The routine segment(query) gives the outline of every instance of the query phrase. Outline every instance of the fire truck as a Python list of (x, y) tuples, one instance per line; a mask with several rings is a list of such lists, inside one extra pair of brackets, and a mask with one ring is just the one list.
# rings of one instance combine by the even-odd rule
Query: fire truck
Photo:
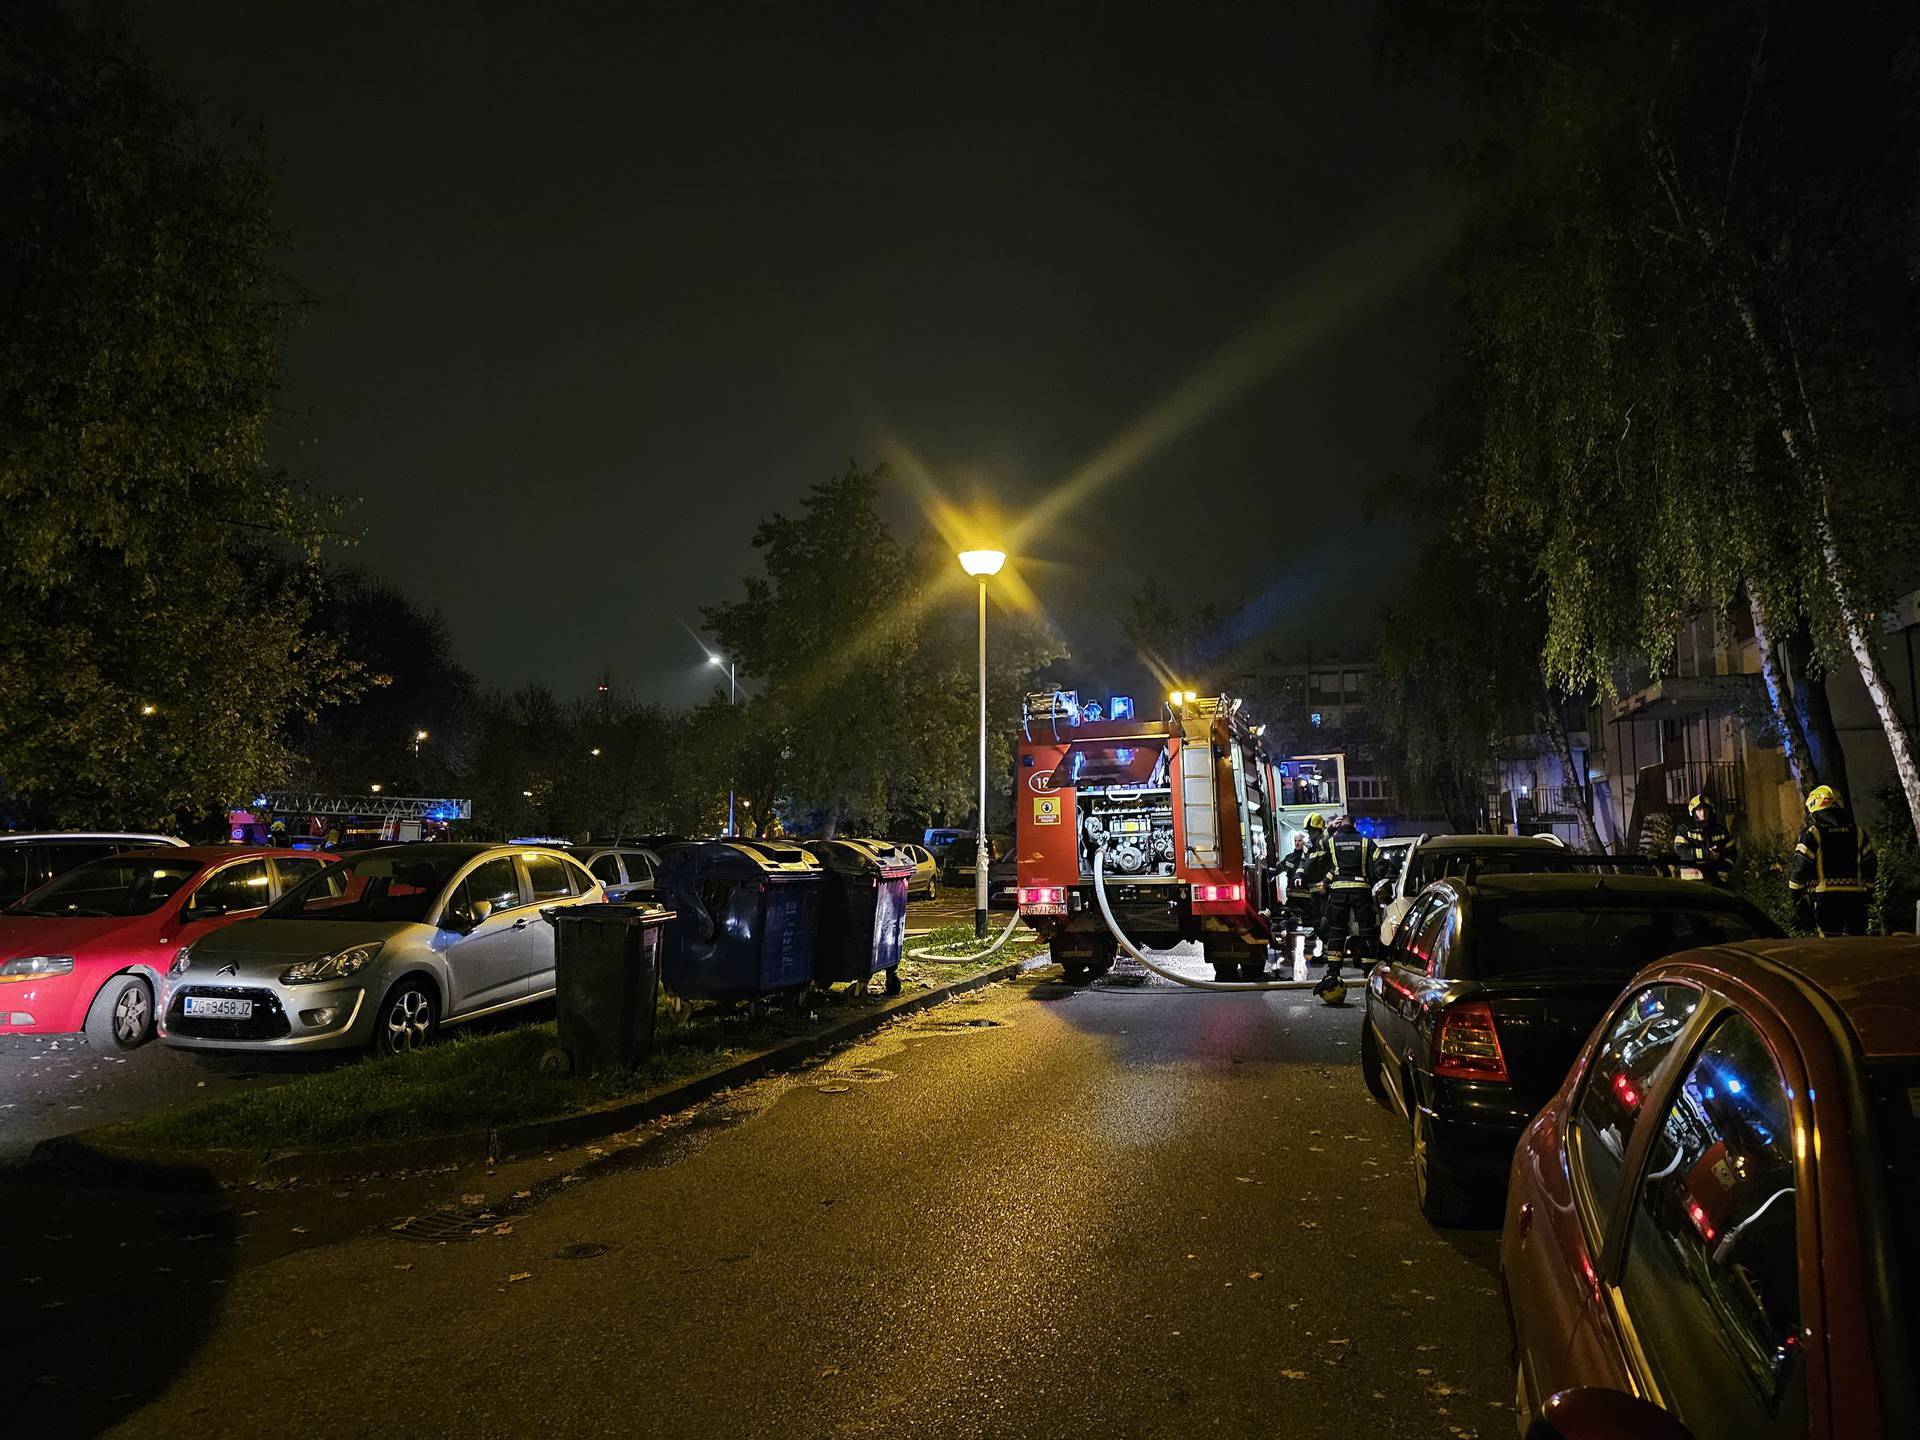
[(1106, 972), (1117, 956), (1118, 943), (1096, 900), (1094, 858), (1100, 852), (1107, 901), (1119, 926), (1136, 945), (1159, 949), (1198, 940), (1219, 981), (1261, 981), (1281, 908), (1279, 865), (1310, 812), (1330, 819), (1346, 812), (1345, 769), (1341, 754), (1270, 757), (1240, 699), (1174, 691), (1160, 719), (1138, 719), (1127, 696), (1082, 706), (1075, 692), (1053, 691), (1028, 696), (1013, 769), (1017, 900), (1021, 915), (1048, 941), (1052, 957), (1072, 980)]

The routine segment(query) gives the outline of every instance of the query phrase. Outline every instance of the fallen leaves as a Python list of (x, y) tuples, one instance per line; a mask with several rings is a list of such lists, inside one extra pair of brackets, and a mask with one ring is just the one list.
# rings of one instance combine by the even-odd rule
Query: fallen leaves
[(507, 1283), (512, 1284), (530, 1280), (533, 1276), (532, 1272), (511, 1272), (507, 1278)]

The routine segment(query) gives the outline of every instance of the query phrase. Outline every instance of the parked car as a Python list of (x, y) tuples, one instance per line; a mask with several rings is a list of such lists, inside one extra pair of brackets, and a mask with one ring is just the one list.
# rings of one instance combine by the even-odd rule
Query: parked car
[(331, 859), (277, 848), (164, 845), (97, 858), (65, 872), (0, 912), (0, 1033), (83, 1033), (95, 1049), (131, 1049), (151, 1038), (162, 979), (178, 949), (249, 916), (322, 869)]
[(1381, 946), (1391, 945), (1394, 932), (1414, 901), (1434, 880), (1459, 874), (1477, 862), (1478, 874), (1533, 873), (1565, 867), (1571, 854), (1558, 837), (1473, 834), (1452, 834), (1436, 836), (1420, 835), (1405, 847), (1381, 905)]
[(1397, 939), (1368, 977), (1360, 1046), (1363, 1077), (1370, 1091), (1408, 1118), (1415, 1194), (1423, 1214), (1436, 1225), (1461, 1225), (1477, 1217), (1482, 1197), (1505, 1179), (1522, 1130), (1560, 1085), (1582, 1044), (1636, 969), (1675, 951), (1780, 934), (1763, 912), (1737, 897), (1700, 883), (1653, 878), (1568, 874), (1448, 879), (1433, 884), (1417, 901)]
[(909, 882), (908, 899), (937, 900), (939, 888), (939, 864), (933, 853), (924, 845), (908, 842), (898, 846), (913, 858), (915, 865), (914, 873)]
[(185, 847), (186, 841), (174, 836), (138, 832), (86, 831), (0, 834), (0, 908), (11, 905), (52, 878), (89, 861), (130, 850), (158, 847)]
[[(1907, 937), (1745, 943), (1673, 955), (1636, 973), (1542, 1113), (1529, 1126), (1514, 1157), (1501, 1250), (1503, 1288), (1515, 1336), (1521, 1425), (1540, 1414), (1561, 1435), (1894, 1437), (1920, 1435), (1914, 1344), (1920, 1333), (1920, 940)], [(1582, 1417), (1610, 1412), (1619, 1422), (1604, 1430)]]
[(470, 843), (419, 843), (359, 851), (282, 898), (256, 919), (229, 927), (182, 949), (169, 970), (160, 1029), (166, 1044), (184, 1048), (240, 1050), (363, 1048), (390, 1054), (418, 1049), (445, 1026), (546, 998), (554, 991), (554, 934), (542, 910), (602, 899), (602, 885), (576, 859), (556, 849)]
[(635, 846), (589, 848), (573, 852), (601, 884), (608, 900), (617, 901), (652, 893), (660, 857), (652, 851)]

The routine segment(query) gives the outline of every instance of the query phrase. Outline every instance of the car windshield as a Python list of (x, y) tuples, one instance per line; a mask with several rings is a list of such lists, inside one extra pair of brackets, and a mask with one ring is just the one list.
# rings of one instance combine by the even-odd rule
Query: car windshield
[(1404, 887), (1405, 894), (1416, 894), (1436, 880), (1464, 874), (1470, 865), (1477, 865), (1479, 875), (1540, 873), (1574, 868), (1565, 851), (1544, 842), (1531, 847), (1455, 849), (1421, 848), (1414, 853), (1409, 883)]
[(291, 891), (265, 912), (267, 917), (327, 920), (424, 920), (438, 896), (469, 856), (465, 854), (414, 854), (369, 853), (326, 868)]
[(1690, 948), (1759, 938), (1766, 934), (1738, 910), (1694, 904), (1583, 904), (1561, 901), (1554, 904), (1481, 902), (1472, 911), (1472, 972), (1481, 979), (1558, 972), (1606, 972), (1627, 975), (1671, 953)]
[(199, 860), (173, 860), (155, 857), (151, 852), (136, 852), (95, 860), (62, 874), (12, 907), (12, 913), (42, 916), (126, 917), (150, 913), (160, 908), (186, 885), (202, 866)]
[(1890, 1297), (1892, 1312), (1903, 1320), (1914, 1366), (1920, 1369), (1920, 1058), (1868, 1064), (1866, 1073), (1879, 1131), (1880, 1160), (1886, 1187), (1887, 1216), (1899, 1263), (1896, 1293)]

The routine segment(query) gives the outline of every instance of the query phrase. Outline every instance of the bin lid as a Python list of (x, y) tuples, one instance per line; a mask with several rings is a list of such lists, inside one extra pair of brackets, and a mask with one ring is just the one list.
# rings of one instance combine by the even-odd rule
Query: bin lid
[(820, 865), (808, 851), (789, 843), (773, 841), (733, 840), (729, 841), (695, 841), (672, 846), (661, 852), (660, 874), (671, 878), (700, 876), (718, 879), (748, 880), (817, 878), (823, 873)]
[(580, 905), (543, 907), (540, 914), (550, 922), (560, 919), (627, 920), (637, 923), (662, 924), (673, 919), (677, 912), (670, 907), (656, 903), (636, 901), (632, 902), (594, 902)]
[(903, 848), (886, 841), (860, 838), (805, 841), (806, 846), (824, 867), (837, 873), (876, 874), (883, 878), (910, 877), (916, 867), (914, 860)]

